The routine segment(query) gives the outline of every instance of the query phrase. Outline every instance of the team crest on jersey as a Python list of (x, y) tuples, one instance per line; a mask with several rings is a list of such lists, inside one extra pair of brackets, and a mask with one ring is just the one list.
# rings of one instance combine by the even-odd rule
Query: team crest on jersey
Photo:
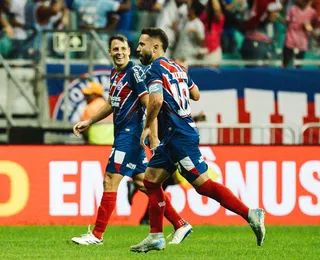
[[(68, 85), (68, 94), (67, 96), (68, 100), (66, 103), (65, 97), (63, 93), (61, 93), (56, 104), (55, 105), (53, 113), (53, 119), (60, 120), (64, 120), (64, 112), (66, 112), (68, 121), (75, 122), (79, 121), (86, 106), (87, 105), (83, 95), (82, 91), (87, 85), (88, 81), (84, 80), (77, 79), (72, 81)], [(104, 96), (107, 100), (110, 84), (110, 78), (111, 70), (107, 69), (105, 70), (93, 71), (92, 75), (93, 81), (98, 82), (102, 84), (104, 88)], [(88, 76), (87, 73), (83, 76)]]
[(119, 90), (123, 87), (123, 83), (121, 79), (116, 86), (117, 90)]

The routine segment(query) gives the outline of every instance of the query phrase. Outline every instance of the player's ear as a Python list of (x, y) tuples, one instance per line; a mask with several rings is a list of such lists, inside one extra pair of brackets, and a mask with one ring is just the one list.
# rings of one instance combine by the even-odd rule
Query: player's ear
[(131, 54), (131, 48), (129, 46), (128, 51), (128, 56), (132, 55)]
[(158, 43), (155, 43), (153, 46), (154, 53), (155, 52), (157, 52), (159, 48), (160, 47)]
[(111, 57), (111, 49), (109, 47), (108, 52)]

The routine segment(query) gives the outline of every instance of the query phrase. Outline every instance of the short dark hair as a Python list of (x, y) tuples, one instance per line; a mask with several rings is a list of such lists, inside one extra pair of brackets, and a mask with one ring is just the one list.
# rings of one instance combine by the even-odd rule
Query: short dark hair
[(112, 36), (109, 38), (109, 48), (111, 48), (112, 41), (114, 40), (118, 40), (124, 43), (127, 42), (128, 46), (129, 44), (127, 37), (121, 34), (117, 34)]
[(199, 0), (193, 0), (190, 7), (194, 12), (194, 15), (195, 13), (196, 17), (200, 17), (204, 10), (205, 10), (205, 6), (203, 6)]
[(162, 29), (154, 27), (147, 27), (143, 29), (142, 28), (141, 34), (145, 34), (152, 38), (158, 39), (161, 41), (163, 50), (164, 50), (165, 53), (167, 49), (169, 44), (168, 36), (166, 34)]

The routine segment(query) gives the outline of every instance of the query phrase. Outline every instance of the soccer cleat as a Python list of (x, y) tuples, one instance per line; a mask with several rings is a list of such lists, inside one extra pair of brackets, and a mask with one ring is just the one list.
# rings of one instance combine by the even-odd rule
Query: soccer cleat
[(179, 244), (189, 235), (193, 232), (192, 226), (187, 222), (183, 226), (178, 229), (173, 233), (173, 237), (169, 244)]
[(263, 243), (265, 239), (265, 234), (266, 232), (264, 224), (265, 213), (263, 209), (258, 208), (256, 209), (249, 209), (248, 220), (250, 226), (254, 232), (257, 238), (257, 242), (258, 246), (262, 246)]
[(88, 232), (87, 234), (83, 234), (79, 237), (73, 237), (72, 240), (74, 243), (82, 245), (103, 245), (103, 239), (99, 239), (95, 237), (92, 233), (90, 229), (90, 224), (88, 227)]
[(166, 244), (163, 235), (163, 233), (150, 233), (147, 238), (146, 238), (138, 244), (133, 246), (131, 246), (130, 251), (135, 252), (144, 252), (146, 253), (151, 250), (161, 250), (165, 249)]

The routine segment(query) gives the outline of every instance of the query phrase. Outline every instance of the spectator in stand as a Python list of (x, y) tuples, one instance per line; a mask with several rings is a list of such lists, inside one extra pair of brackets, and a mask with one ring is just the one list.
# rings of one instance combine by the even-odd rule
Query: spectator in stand
[[(132, 5), (128, 11), (116, 12), (116, 14), (118, 17), (119, 22), (118, 23), (116, 27), (116, 32), (124, 35), (127, 36), (127, 37), (130, 43), (132, 36), (131, 38), (130, 31), (132, 27), (132, 21), (133, 7)], [(117, 1), (121, 4), (125, 4), (125, 0), (119, 0)]]
[(140, 32), (143, 28), (148, 27), (155, 27), (156, 25), (157, 18), (159, 14), (159, 13), (162, 9), (164, 4), (165, 4), (166, 0), (147, 0), (149, 1), (143, 0), (136, 0), (136, 6), (140, 11), (138, 23), (136, 27), (137, 31)]
[(221, 41), (222, 52), (225, 53), (229, 53), (231, 54), (236, 52), (237, 50), (237, 42), (235, 36), (235, 27), (239, 21), (239, 20), (243, 20), (244, 15), (248, 8), (248, 5), (246, 0), (221, 0), (221, 5), (223, 13), (225, 17), (224, 29), (222, 34)]
[(3, 2), (0, 2), (0, 54), (5, 58), (7, 57), (10, 52), (11, 49), (10, 44), (10, 38), (13, 38), (14, 36), (14, 32), (12, 27), (9, 22), (7, 18), (6, 10), (4, 10), (3, 6)]
[(198, 112), (200, 113), (195, 115), (191, 118), (193, 119), (195, 123), (202, 122), (207, 122), (206, 114), (202, 111), (200, 112)]
[[(272, 0), (268, 0), (273, 2), (268, 2), (263, 14), (261, 11), (265, 7), (257, 4), (254, 5), (252, 12), (256, 12), (246, 23), (246, 27), (245, 38), (242, 44), (241, 51), (242, 58), (245, 60), (265, 60), (272, 59), (275, 53), (273, 44), (272, 40), (267, 35), (267, 27), (270, 23), (274, 23), (277, 19), (278, 13), (282, 8), (282, 6), (280, 2)], [(254, 2), (258, 3), (259, 1)]]
[(169, 46), (166, 52), (166, 56), (171, 59), (175, 46), (177, 40), (177, 36), (179, 32), (181, 32), (187, 19), (188, 15), (188, 11), (187, 0), (168, 0), (164, 6), (157, 19), (156, 26), (164, 30), (168, 37), (169, 41)]
[[(101, 39), (101, 43), (104, 47), (106, 54), (108, 51), (108, 45), (107, 47), (108, 39), (108, 32), (115, 31), (117, 25), (119, 21), (119, 16), (115, 15), (111, 15), (111, 18), (108, 14), (115, 12), (122, 12), (129, 11), (131, 7), (131, 0), (117, 1), (119, 0), (107, 0), (109, 1), (101, 0), (73, 0), (73, 4), (72, 7), (77, 14), (78, 18), (78, 26), (82, 29), (86, 29), (103, 30), (104, 32), (99, 34)], [(97, 45), (95, 41), (92, 41), (93, 57), (98, 59), (101, 58), (107, 58)], [(88, 58), (88, 52), (83, 55), (78, 55), (82, 58)], [(90, 51), (90, 48), (87, 49)]]
[(25, 19), (24, 10), (27, 0), (5, 0), (4, 3), (5, 7), (8, 11), (9, 21), (11, 25), (13, 28), (13, 32), (14, 34), (11, 41), (11, 50), (9, 54), (8, 58), (24, 58), (26, 53), (26, 50), (25, 45), (26, 47), (25, 41), (27, 37), (27, 33), (25, 29)]
[(205, 27), (205, 37), (204, 46), (207, 48), (208, 52), (203, 58), (203, 62), (204, 62), (206, 66), (219, 67), (222, 60), (221, 40), (220, 41), (225, 19), (223, 14), (219, 0), (215, 0), (203, 1), (200, 2), (206, 3), (205, 10), (202, 14), (200, 18), (203, 23)]
[(179, 36), (179, 38), (173, 55), (176, 60), (184, 61), (188, 64), (193, 64), (200, 59), (198, 59), (198, 54), (203, 53), (204, 47), (205, 29), (203, 24), (199, 17), (203, 11), (203, 5), (197, 0), (193, 0), (191, 4), (188, 8), (188, 20)]
[[(315, 53), (319, 55), (320, 53), (320, 0), (313, 0), (312, 5), (312, 7), (316, 10), (317, 14), (317, 24), (314, 29), (315, 38), (313, 40), (311, 48), (315, 51)], [(319, 66), (320, 68), (320, 65)]]
[[(109, 116), (102, 121), (96, 124), (92, 125), (81, 133), (86, 144), (113, 144), (114, 139), (113, 135), (113, 131), (112, 116)], [(103, 87), (100, 83), (91, 81), (86, 88), (82, 89), (82, 93), (84, 94), (85, 99), (87, 103), (87, 107), (85, 109), (81, 118), (81, 122), (87, 120), (97, 113), (99, 110), (106, 102), (103, 96), (104, 91)]]
[[(25, 9), (26, 29), (31, 30), (32, 34), (29, 37), (28, 41), (26, 45), (28, 58), (39, 58), (40, 51), (42, 43), (41, 36), (43, 31), (47, 29), (57, 29), (62, 24), (66, 25), (67, 21), (68, 14), (65, 8), (63, 0), (52, 0), (47, 3), (40, 0), (34, 0), (26, 3)], [(52, 46), (52, 36), (50, 33), (47, 39), (50, 47), (49, 51), (53, 54)]]
[(6, 15), (8, 12), (8, 11), (5, 7), (7, 4), (7, 0), (0, 2), (0, 26), (1, 32), (5, 32), (8, 36), (9, 38), (13, 38), (14, 36), (14, 31), (11, 25), (6, 16)]
[(287, 30), (284, 48), (283, 51), (283, 68), (287, 68), (292, 61), (294, 57), (299, 60), (303, 60), (306, 52), (308, 48), (309, 38), (310, 36), (317, 37), (314, 31), (313, 26), (317, 24), (317, 17), (316, 10), (311, 7), (311, 0), (296, 0), (294, 5), (290, 8), (286, 19), (284, 19), (279, 16), (280, 21), (287, 26)]

